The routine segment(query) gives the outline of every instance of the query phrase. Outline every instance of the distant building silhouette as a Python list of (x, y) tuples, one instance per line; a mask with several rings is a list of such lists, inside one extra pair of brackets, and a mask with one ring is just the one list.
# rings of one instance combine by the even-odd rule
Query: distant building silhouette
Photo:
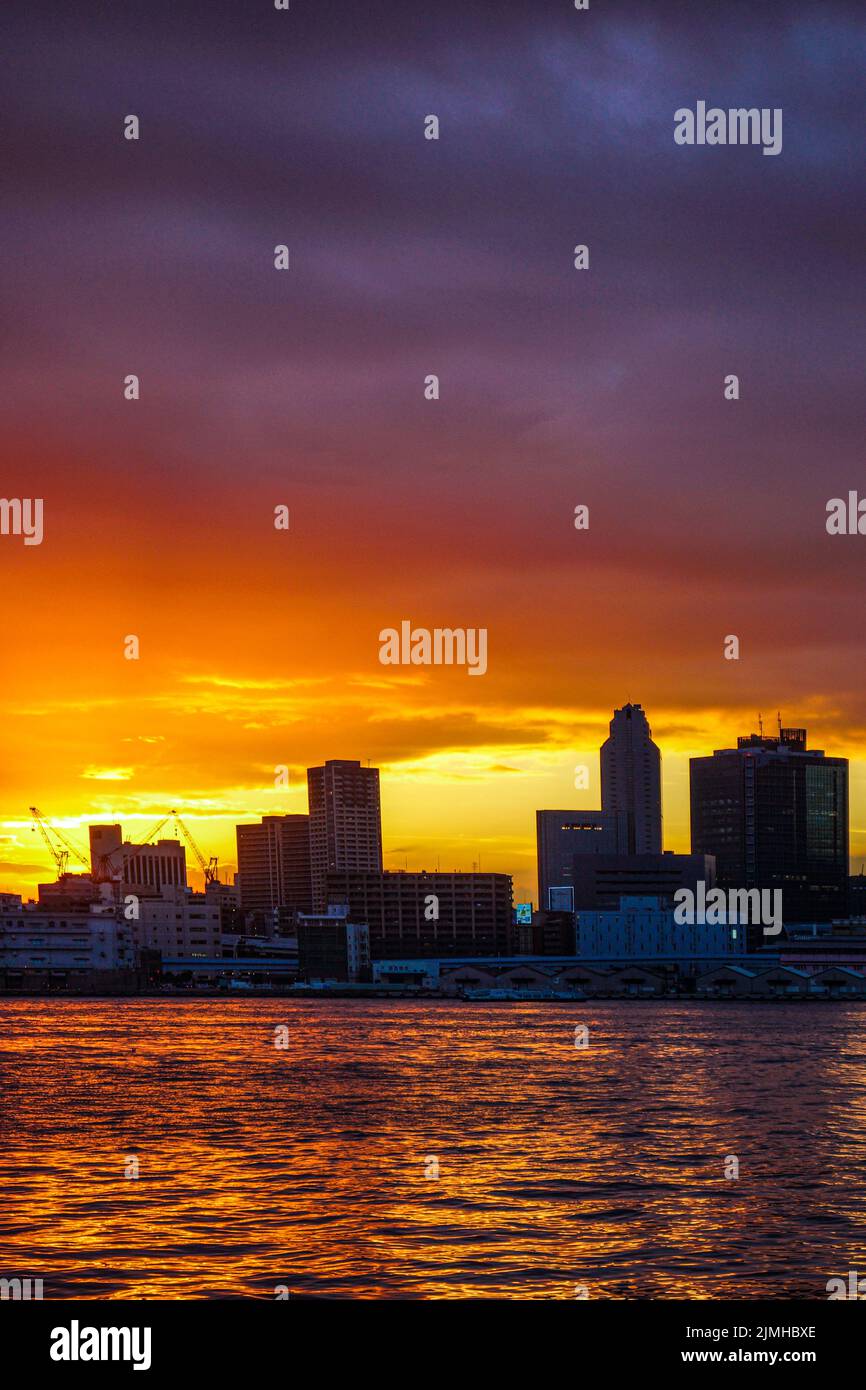
[(561, 907), (569, 911), (574, 907), (574, 855), (610, 855), (625, 854), (628, 850), (628, 819), (625, 812), (536, 810), (539, 907), (544, 910)]
[(573, 859), (574, 908), (577, 913), (586, 910), (600, 911), (617, 909), (621, 896), (644, 897), (657, 897), (671, 904), (677, 889), (687, 888), (695, 893), (698, 882), (703, 881), (708, 889), (715, 886), (716, 878), (715, 863), (711, 856), (700, 854), (677, 854), (667, 852), (656, 854), (606, 855), (575, 855)]
[(365, 924), (355, 924), (350, 921), (348, 906), (332, 905), (324, 915), (298, 915), (297, 932), (299, 968), (302, 978), (308, 982), (317, 980), (356, 983), (368, 980), (370, 967), (369, 930)]
[(306, 813), (264, 816), (259, 824), (242, 824), (236, 826), (238, 881), (241, 911), (272, 913), (275, 909), (290, 908), (300, 912), (310, 912), (312, 908), (312, 890), (310, 832), (310, 818)]
[(661, 754), (651, 735), (651, 731), (642, 706), (629, 703), (614, 712), (609, 736), (602, 746), (600, 755), (602, 811), (606, 813), (624, 812), (627, 817), (627, 844), (624, 848), (629, 854), (660, 854), (663, 846), (662, 822)]
[(382, 842), (379, 773), (378, 768), (362, 767), (360, 761), (328, 760), (321, 766), (308, 768), (308, 782), (313, 911), (321, 914), (327, 907), (327, 874), (334, 871), (382, 871)]
[(509, 954), (517, 941), (512, 919), (512, 877), (501, 873), (354, 871), (333, 871), (327, 875), (328, 903), (348, 905), (350, 921), (369, 925), (370, 958), (437, 957), (472, 954), (477, 956)]
[(784, 922), (819, 922), (847, 916), (848, 863), (848, 760), (807, 749), (806, 729), (780, 729), (778, 738), (753, 735), (738, 738), (737, 749), (716, 750), (713, 755), (690, 759), (691, 839), (693, 852), (715, 855), (719, 887), (781, 889)]
[(89, 833), (92, 873), (95, 878), (118, 878), (124, 888), (140, 896), (158, 896), (164, 887), (185, 887), (187, 883), (185, 848), (177, 839), (161, 839), (152, 844), (123, 841), (121, 824), (91, 824)]

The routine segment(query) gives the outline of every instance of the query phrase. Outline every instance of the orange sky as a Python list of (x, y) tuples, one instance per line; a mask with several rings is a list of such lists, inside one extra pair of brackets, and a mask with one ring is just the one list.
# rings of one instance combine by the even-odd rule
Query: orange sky
[[(574, 25), (564, 6), (548, 24), (529, 5), (488, 19), (426, 6), (422, 21), (404, 8), (389, 29), (325, 17), (275, 45), (266, 18), (236, 20), (229, 59), (212, 24), (178, 25), (156, 46), (128, 6), (104, 7), (96, 41), (74, 44), (75, 6), (62, 27), (31, 5), (34, 38), (9, 74), (16, 114), (5, 240), (3, 496), (45, 499), (45, 541), (36, 548), (0, 535), (0, 886), (29, 891), (52, 867), (26, 810), (32, 803), (70, 830), (110, 817), (134, 837), (177, 806), (206, 853), (233, 865), (235, 821), (306, 806), (305, 767), (331, 757), (369, 759), (381, 768), (386, 865), (510, 870), (518, 899), (535, 895), (534, 810), (599, 805), (597, 753), (615, 705), (642, 702), (664, 759), (665, 846), (688, 849), (688, 761), (755, 729), (758, 715), (808, 729), (810, 745), (851, 758), (852, 861), (866, 855), (866, 537), (826, 534), (826, 502), (862, 485), (862, 191), (850, 150), (862, 82), (855, 31), (840, 23), (830, 50), (757, 14), (731, 29), (726, 7), (685, 7), (677, 23)], [(740, 102), (754, 76), (754, 52), (767, 54), (778, 103), (802, 112), (777, 160), (750, 149), (684, 149), (673, 142), (673, 112), (700, 92)], [(380, 666), (378, 633), (407, 619), (422, 627), (487, 627), (488, 673)], [(126, 142), (120, 123), (135, 92), (143, 138)], [(424, 112), (441, 112), (443, 139), (424, 141)], [(291, 244), (291, 270), (274, 270), (273, 246)], [(574, 270), (575, 243), (591, 245), (590, 269)], [(574, 792), (574, 766), (590, 767), (590, 789)], [(140, 660), (123, 660), (125, 635), (139, 636)], [(289, 793), (272, 785), (279, 764), (292, 769)], [(290, 531), (272, 527), (277, 504), (291, 510)], [(726, 635), (740, 637), (740, 660), (723, 659)], [(126, 373), (139, 376), (140, 399), (124, 399)], [(736, 371), (741, 397), (726, 401), (722, 383)], [(575, 506), (589, 507), (589, 530), (573, 528)], [(439, 400), (424, 398), (429, 373), (440, 378)]]
[[(688, 849), (688, 756), (726, 745), (755, 727), (758, 709), (772, 727), (778, 692), (800, 693), (782, 712), (785, 723), (807, 725), (810, 744), (851, 758), (853, 860), (866, 853), (866, 782), (863, 736), (849, 732), (857, 704), (818, 695), (818, 672), (846, 670), (844, 638), (805, 658), (773, 639), (770, 618), (758, 608), (745, 622), (745, 597), (712, 589), (689, 590), (652, 551), (619, 566), (586, 537), (571, 535), (521, 566), (509, 544), (496, 557), (471, 550), (441, 566), (434, 536), (417, 517), (402, 525), (393, 509), (377, 509), (381, 528), (392, 527), (387, 550), (377, 538), (375, 508), (359, 500), (352, 525), (333, 519), (333, 554), (318, 541), (328, 523), (320, 511), (295, 508), (290, 533), (274, 532), (268, 507), (295, 491), (290, 487), (244, 497), (196, 517), (189, 501), (166, 521), (156, 507), (135, 526), (101, 526), (96, 505), (86, 548), (48, 510), (45, 543), (29, 551), (5, 538), (6, 572), (17, 601), (4, 616), (6, 665), (0, 707), (4, 740), (0, 836), (0, 888), (27, 892), (54, 873), (26, 809), (34, 803), (83, 845), (89, 820), (120, 820), (130, 838), (150, 828), (172, 806), (179, 808), (206, 855), (217, 854), (224, 870), (235, 864), (234, 824), (268, 812), (306, 810), (306, 766), (329, 757), (358, 757), (381, 767), (385, 867), (483, 868), (514, 873), (516, 899), (535, 898), (534, 809), (599, 806), (598, 753), (615, 703), (642, 701), (663, 754), (666, 848)], [(378, 630), (407, 617), (422, 624), (487, 625), (490, 667), (483, 678), (444, 668), (395, 670), (378, 664)], [(739, 629), (744, 648), (740, 663), (723, 661), (721, 636)], [(122, 639), (133, 632), (141, 639), (140, 660), (124, 660)], [(574, 768), (585, 762), (590, 768), (590, 790), (574, 792)], [(274, 789), (274, 768), (289, 765), (290, 787)], [(73, 517), (78, 501), (60, 496)]]

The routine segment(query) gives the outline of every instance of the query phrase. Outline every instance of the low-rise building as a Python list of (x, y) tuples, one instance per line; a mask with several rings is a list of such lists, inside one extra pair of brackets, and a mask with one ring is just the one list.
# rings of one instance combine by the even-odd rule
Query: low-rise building
[(866, 994), (866, 975), (861, 971), (842, 966), (825, 968), (810, 977), (810, 992), (818, 997), (837, 998), (863, 998)]
[(747, 938), (745, 926), (725, 924), (699, 924), (677, 923), (674, 910), (662, 898), (653, 896), (637, 897), (623, 896), (617, 910), (582, 911), (577, 914), (577, 954), (582, 959), (598, 958), (617, 961), (659, 958), (687, 960), (745, 954)]
[(0, 917), (0, 972), (7, 974), (28, 971), (56, 974), (81, 973), (132, 969), (135, 963), (133, 937), (129, 924), (108, 913), (69, 914), (56, 918), (30, 911)]
[(133, 914), (130, 921), (136, 948), (140, 950), (157, 950), (165, 957), (190, 956), (212, 957), (221, 955), (222, 949), (221, 907), (217, 899), (180, 887), (165, 885), (158, 896), (136, 897), (132, 905), (127, 895), (125, 910)]
[(351, 922), (348, 905), (331, 905), (325, 914), (297, 914), (298, 963), (301, 975), (308, 983), (317, 980), (356, 983), (368, 980), (370, 963), (369, 932), (367, 924)]
[[(575, 911), (590, 910), (616, 910), (622, 896), (657, 896), (671, 902), (678, 889), (687, 888), (694, 892), (702, 881), (707, 891), (715, 887), (716, 875), (715, 860), (708, 854), (676, 854), (667, 851), (659, 854), (578, 854), (573, 856), (573, 906)], [(563, 905), (556, 899), (556, 906)]]
[(666, 994), (668, 990), (668, 979), (662, 971), (649, 969), (637, 964), (629, 965), (612, 971), (608, 981), (608, 992), (614, 997), (624, 996), (635, 997), (653, 997)]
[(369, 926), (371, 955), (375, 960), (474, 955), (509, 955), (516, 944), (516, 929), (513, 923), (511, 876), (502, 873), (424, 872), (347, 870), (328, 872), (326, 879), (328, 903), (348, 904), (352, 921), (365, 923)]
[(373, 984), (402, 985), (431, 990), (439, 989), (440, 982), (440, 964), (438, 960), (422, 959), (418, 960), (385, 960), (373, 962), (371, 968)]

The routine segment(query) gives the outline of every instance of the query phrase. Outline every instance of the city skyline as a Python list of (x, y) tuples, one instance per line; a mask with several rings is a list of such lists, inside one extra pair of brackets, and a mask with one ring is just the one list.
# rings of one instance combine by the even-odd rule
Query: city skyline
[[(489, 774), (480, 784), (489, 792), (493, 780), (507, 778), (510, 789), (516, 787), (515, 803), (508, 803), (508, 814), (526, 821), (525, 837), (514, 836), (515, 849), (505, 839), (492, 845), (462, 828), (460, 810), (446, 800), (446, 831), (439, 840), (435, 831), (424, 831), (426, 784), (421, 778), (378, 766), (385, 790), (381, 802), (383, 868), (394, 870), (470, 872), (473, 868), (512, 875), (516, 902), (537, 900), (536, 813), (556, 801), (522, 802), (520, 791), (536, 786), (554, 785), (562, 789), (561, 808), (579, 812), (597, 809), (601, 799), (599, 767), (603, 736), (595, 750), (584, 749), (590, 776), (588, 788), (568, 791), (569, 781), (539, 780), (506, 772)], [(206, 853), (218, 855), (221, 879), (237, 871), (236, 829), (246, 818), (308, 814), (308, 773), (316, 764), (291, 772), (291, 786), (273, 788), (273, 804), (236, 812), (202, 813), (179, 800), (184, 820), (196, 823), (196, 838), (201, 840)], [(693, 748), (670, 756), (666, 747), (661, 758), (665, 823), (663, 848), (676, 854), (688, 854), (692, 847), (689, 808), (689, 759), (704, 756)], [(37, 884), (51, 878), (52, 866), (31, 816), (19, 823), (4, 822), (2, 832), (16, 834), (22, 843), (22, 870), (7, 862), (0, 874), (0, 891), (35, 895)], [(127, 840), (152, 829), (154, 819), (166, 814), (165, 806), (179, 802), (178, 796), (136, 812), (118, 809), (118, 803), (99, 802), (100, 810), (66, 817), (56, 814), (49, 803), (38, 802), (50, 822), (67, 831), (84, 847), (86, 836), (75, 836), (93, 823), (122, 821)], [(417, 838), (404, 835), (395, 847), (389, 825), (392, 778), (403, 795), (396, 798), (407, 818), (413, 815), (420, 829)], [(851, 872), (859, 872), (856, 819), (852, 797), (849, 848)], [(678, 812), (671, 817), (668, 781), (672, 765)], [(710, 751), (736, 747), (744, 729), (740, 728), (728, 742), (718, 741)], [(189, 882), (198, 889), (201, 875), (192, 861), (188, 866)], [(850, 774), (852, 793), (857, 785), (856, 762), (852, 759)], [(764, 734), (772, 734), (776, 723), (763, 717)], [(643, 713), (651, 717), (654, 734), (661, 722), (644, 706)], [(810, 745), (819, 746), (821, 740), (810, 729)], [(611, 725), (610, 710), (602, 721), (604, 731)], [(568, 774), (573, 784), (574, 765), (568, 762)], [(69, 872), (80, 871), (81, 866), (70, 862)], [(861, 838), (862, 852), (866, 854), (866, 834)], [(672, 833), (672, 819), (677, 827), (676, 840)], [(327, 758), (327, 762), (359, 761)], [(457, 857), (448, 858), (448, 846)]]
[(866, 501), (863, 392), (866, 10), (862, 0), (724, 0), (485, 0), (162, 0), (15, 5), (0, 9), (4, 42), (3, 463), (0, 485), (0, 1063), (4, 1100), (4, 1232), (0, 1233), (0, 1302), (20, 1303), (30, 1361), (124, 1361), (139, 1369), (287, 1370), (299, 1299), (339, 1320), (352, 1300), (435, 1300), (442, 1310), (566, 1302), (612, 1366), (811, 1362), (827, 1380), (847, 1342), (824, 1302), (866, 1297), (866, 1071), (859, 1031), (866, 1007)]

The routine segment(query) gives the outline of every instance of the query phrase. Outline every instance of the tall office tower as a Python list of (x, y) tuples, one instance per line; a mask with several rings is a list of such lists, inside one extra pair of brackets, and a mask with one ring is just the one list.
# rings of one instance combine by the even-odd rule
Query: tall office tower
[(610, 855), (626, 854), (628, 849), (628, 818), (624, 812), (536, 810), (539, 909), (546, 911), (556, 909), (570, 911), (574, 910), (574, 855)]
[(312, 889), (310, 843), (310, 817), (305, 814), (263, 816), (261, 823), (236, 826), (240, 907), (244, 912), (260, 910), (266, 913), (278, 908), (291, 908), (301, 912), (310, 912), (312, 908)]
[(711, 756), (690, 759), (691, 837), (693, 852), (713, 854), (716, 861), (719, 888), (750, 888), (781, 889), (783, 922), (826, 921), (846, 916), (848, 877), (848, 760), (825, 756), (821, 750), (806, 750), (806, 729), (783, 729), (780, 722), (778, 738), (752, 734), (738, 739), (736, 749), (716, 750)]
[(660, 854), (662, 850), (662, 819), (661, 754), (651, 735), (651, 731), (641, 705), (629, 704), (614, 712), (609, 734), (600, 751), (602, 808), (605, 813), (625, 812), (628, 818), (628, 837), (627, 852), (631, 854)]
[(323, 766), (308, 768), (311, 862), (314, 912), (322, 913), (327, 907), (327, 873), (337, 870), (382, 872), (382, 846), (379, 773), (378, 768), (362, 767), (359, 761), (327, 760)]

